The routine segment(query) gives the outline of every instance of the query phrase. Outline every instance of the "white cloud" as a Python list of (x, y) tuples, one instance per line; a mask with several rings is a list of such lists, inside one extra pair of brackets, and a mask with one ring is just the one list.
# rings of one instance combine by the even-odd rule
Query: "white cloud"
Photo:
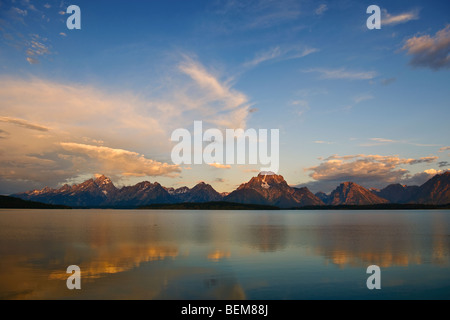
[[(201, 112), (199, 119), (202, 119), (216, 125), (228, 128), (244, 128), (246, 125), (246, 121), (249, 114), (251, 105), (246, 95), (232, 88), (229, 82), (221, 82), (218, 77), (207, 71), (205, 67), (196, 61), (186, 56), (184, 60), (179, 66), (180, 70), (191, 78), (195, 82), (195, 86), (189, 86), (187, 91), (178, 94), (178, 98), (182, 100), (181, 102), (190, 110), (196, 109)], [(222, 113), (220, 117), (216, 117), (218, 113)], [(215, 114), (214, 118), (210, 117)]]
[(322, 15), (326, 10), (327, 12), (328, 8), (326, 4), (322, 4), (315, 10), (315, 14), (318, 15)]
[(236, 29), (258, 29), (271, 27), (289, 22), (295, 20), (300, 16), (301, 12), (300, 8), (301, 4), (296, 0), (285, 0), (281, 1), (265, 0), (227, 1), (229, 0), (218, 0), (216, 2), (218, 18), (226, 27), (227, 33)]
[(277, 61), (284, 60), (298, 59), (319, 51), (319, 50), (315, 48), (305, 47), (290, 47), (284, 48), (277, 46), (265, 51), (260, 52), (255, 55), (254, 59), (245, 63), (244, 66), (249, 67), (253, 67), (267, 61), (273, 60)]
[(370, 140), (384, 143), (394, 143), (398, 141), (396, 141), (391, 139), (379, 138), (370, 138)]
[(13, 7), (12, 10), (16, 13), (22, 16), (26, 16), (27, 15), (27, 11), (25, 10), (23, 10), (19, 8)]
[(298, 116), (302, 116), (303, 114), (309, 110), (310, 110), (310, 106), (308, 101), (304, 100), (295, 100), (290, 102), (291, 105), (295, 106), (295, 114), (296, 112)]
[(313, 72), (320, 73), (320, 79), (337, 79), (358, 80), (369, 80), (374, 78), (377, 74), (373, 71), (366, 71), (362, 72), (356, 71), (348, 71), (344, 68), (336, 69), (313, 68), (311, 69), (303, 70), (303, 72), (309, 73)]

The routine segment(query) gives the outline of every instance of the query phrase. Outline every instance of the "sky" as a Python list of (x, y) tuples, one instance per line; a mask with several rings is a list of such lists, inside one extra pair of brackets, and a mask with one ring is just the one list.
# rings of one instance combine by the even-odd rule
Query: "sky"
[[(170, 187), (192, 186), (203, 180), (220, 192), (229, 192), (259, 173), (261, 165), (245, 165), (174, 164), (170, 153), (176, 143), (170, 140), (172, 132), (179, 127), (193, 132), (194, 121), (202, 121), (204, 128), (233, 129), (279, 129), (279, 172), (290, 185), (308, 186), (313, 192), (329, 192), (341, 182), (352, 181), (367, 187), (381, 188), (391, 183), (419, 185), (434, 175), (450, 167), (450, 89), (450, 3), (446, 1), (313, 1), (309, 0), (151, 1), (66, 1), (0, 0), (0, 194), (9, 194), (47, 186), (54, 187), (81, 182), (98, 174), (108, 175), (118, 187), (146, 180)], [(368, 30), (366, 8), (374, 4), (381, 8), (381, 29)], [(67, 29), (66, 21), (71, 15), (66, 12), (68, 5), (78, 5), (81, 11), (81, 29)]]

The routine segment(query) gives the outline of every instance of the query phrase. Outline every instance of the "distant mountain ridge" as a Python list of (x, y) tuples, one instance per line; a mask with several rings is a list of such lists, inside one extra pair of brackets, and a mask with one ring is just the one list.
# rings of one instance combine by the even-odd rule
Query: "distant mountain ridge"
[(344, 182), (337, 187), (326, 199), (326, 205), (371, 205), (376, 204), (389, 203), (388, 199), (382, 198), (371, 192), (367, 189), (355, 183), (351, 182)]
[(289, 186), (282, 175), (262, 173), (246, 182), (230, 193), (219, 193), (209, 184), (202, 182), (192, 188), (182, 187), (177, 189), (164, 187), (157, 182), (144, 181), (132, 186), (117, 188), (108, 177), (102, 175), (71, 186), (65, 185), (58, 189), (46, 187), (40, 190), (34, 190), (12, 195), (17, 198), (51, 204), (75, 207), (101, 207), (132, 208), (157, 204), (198, 203), (204, 203), (222, 201), (245, 204), (274, 206), (281, 208), (289, 208), (321, 206), (358, 205), (376, 205), (392, 203), (403, 204), (420, 204), (441, 205), (450, 204), (450, 170), (433, 177), (421, 186), (403, 186), (399, 184), (392, 184), (381, 190), (369, 190), (353, 182), (346, 182), (342, 183), (328, 195), (322, 192), (313, 194), (306, 187), (300, 188)]
[(194, 202), (199, 203), (204, 202), (219, 201), (224, 198), (208, 184), (201, 182), (191, 189), (184, 187), (177, 189), (163, 187), (157, 182), (152, 183), (147, 181), (141, 182), (133, 186), (125, 186), (119, 189), (115, 187), (111, 180), (107, 176), (101, 175), (94, 179), (90, 179), (82, 183), (70, 186), (66, 185), (58, 189), (53, 189), (46, 187), (41, 190), (35, 190), (11, 195), (26, 200), (30, 200), (52, 204), (60, 204), (75, 207), (136, 207), (153, 204), (163, 204), (189, 202)]
[(225, 201), (248, 204), (252, 204), (271, 205), (283, 208), (298, 207), (308, 205), (323, 205), (324, 203), (306, 188), (300, 188), (290, 187), (281, 175), (271, 174), (264, 174), (260, 173), (257, 177), (253, 177), (249, 182), (241, 184), (237, 189), (224, 198)]

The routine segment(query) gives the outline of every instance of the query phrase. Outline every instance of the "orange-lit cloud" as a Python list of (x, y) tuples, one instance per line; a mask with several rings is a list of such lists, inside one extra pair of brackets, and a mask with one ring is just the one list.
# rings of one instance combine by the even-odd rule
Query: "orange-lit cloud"
[(412, 56), (410, 63), (412, 66), (421, 67), (428, 67), (435, 70), (447, 68), (450, 68), (450, 58), (449, 54), (450, 50), (450, 25), (449, 25), (435, 33), (434, 37), (429, 35), (415, 36), (407, 40), (403, 46), (403, 50), (406, 50), (408, 54)]
[(117, 149), (101, 146), (97, 146), (75, 143), (61, 143), (61, 146), (66, 150), (76, 154), (85, 155), (92, 159), (101, 166), (101, 172), (115, 172), (127, 176), (160, 176), (162, 175), (173, 176), (182, 170), (176, 165), (171, 165), (145, 158), (144, 156), (138, 153), (121, 149)]
[(219, 169), (228, 169), (232, 167), (230, 165), (226, 165), (218, 163), (212, 163), (208, 165)]
[[(171, 133), (175, 128), (192, 126), (194, 120), (202, 119), (204, 123), (224, 128), (245, 127), (251, 104), (246, 96), (233, 88), (229, 81), (223, 81), (196, 60), (184, 56), (167, 86), (153, 97), (130, 91), (110, 91), (91, 85), (57, 82), (35, 78), (0, 77), (0, 100), (2, 104), (1, 124), (2, 128), (0, 151), (0, 189), (3, 193), (22, 191), (47, 185), (53, 186), (77, 177), (101, 172), (108, 175), (116, 175), (116, 179), (129, 176), (163, 175), (172, 176), (182, 169), (170, 164), (170, 151), (173, 146), (169, 140)], [(28, 187), (16, 187), (12, 191), (6, 186), (19, 183)], [(36, 43), (36, 50), (45, 50)]]
[(382, 26), (385, 25), (394, 25), (402, 23), (405, 23), (412, 20), (416, 20), (419, 19), (419, 11), (417, 10), (413, 10), (396, 15), (392, 15), (387, 12), (387, 10), (383, 9), (382, 11), (382, 15), (383, 17), (381, 22)]
[(397, 156), (369, 155), (360, 154), (356, 155), (347, 155), (341, 156), (337, 155), (333, 155), (325, 159), (319, 165), (304, 169), (311, 172), (310, 177), (317, 181), (324, 183), (329, 182), (331, 187), (337, 183), (344, 181), (352, 181), (368, 187), (384, 187), (388, 184), (393, 183), (401, 183), (408, 184), (415, 183), (420, 184), (432, 176), (432, 171), (426, 171), (417, 175), (411, 176), (409, 171), (401, 166), (410, 165), (433, 163), (439, 158), (435, 156), (429, 156), (416, 159), (410, 158), (401, 158)]

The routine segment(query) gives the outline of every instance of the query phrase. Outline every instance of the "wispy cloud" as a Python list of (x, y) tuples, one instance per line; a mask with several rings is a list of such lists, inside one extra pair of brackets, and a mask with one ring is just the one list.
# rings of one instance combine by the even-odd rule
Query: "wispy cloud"
[(447, 161), (440, 161), (439, 163), (438, 161), (438, 165), (441, 169), (441, 167), (446, 167), (450, 166), (450, 163)]
[(298, 18), (301, 14), (300, 3), (294, 0), (275, 1), (269, 0), (257, 0), (235, 1), (224, 1), (220, 0), (216, 2), (216, 13), (223, 19), (228, 31), (235, 29), (258, 29), (267, 28), (290, 22)]
[(433, 69), (433, 70), (446, 69), (450, 68), (450, 25), (448, 25), (443, 29), (438, 31), (433, 38), (431, 35), (415, 36), (406, 41), (402, 49), (406, 51), (408, 55), (413, 56), (409, 64), (415, 67), (427, 67)]
[(218, 163), (210, 163), (212, 164), (208, 164), (208, 165), (218, 169), (230, 169), (231, 167), (230, 165), (226, 165)]
[(296, 48), (292, 47), (286, 48), (281, 48), (279, 45), (268, 50), (260, 52), (251, 60), (245, 63), (244, 62), (244, 66), (249, 67), (253, 67), (267, 61), (273, 60), (277, 61), (284, 60), (288, 60), (300, 58), (304, 57), (315, 52), (319, 51), (319, 49), (306, 47), (302, 48)]
[(319, 73), (321, 79), (336, 79), (357, 80), (369, 80), (374, 78), (378, 74), (374, 71), (349, 71), (344, 68), (336, 69), (315, 68), (311, 68), (313, 69), (302, 70), (302, 72), (309, 73)]
[(374, 99), (374, 96), (370, 94), (360, 94), (362, 95), (358, 95), (352, 98), (352, 103), (344, 107), (343, 110), (347, 110), (348, 111), (352, 109), (359, 104), (365, 101), (369, 100)]
[(355, 103), (356, 104), (361, 103), (361, 102), (369, 100), (374, 99), (374, 96), (370, 94), (363, 94), (361, 95), (355, 96), (353, 99)]
[(321, 15), (326, 11), (328, 10), (328, 6), (326, 4), (322, 4), (315, 10), (315, 14), (317, 15)]
[(398, 79), (394, 77), (392, 77), (390, 78), (382, 79), (381, 82), (381, 84), (386, 86), (393, 83)]
[(29, 63), (30, 64), (39, 64), (39, 60), (36, 59), (31, 57), (27, 57), (26, 59)]
[(412, 145), (422, 147), (435, 147), (439, 145), (433, 144), (426, 144), (413, 142), (405, 140), (399, 140), (383, 138), (371, 138), (368, 140), (372, 142), (364, 143), (360, 144), (360, 146), (369, 147), (395, 143)]
[(188, 107), (200, 109), (203, 113), (202, 118), (210, 119), (209, 114), (215, 114), (218, 112), (227, 112), (228, 116), (212, 119), (210, 123), (230, 128), (244, 128), (246, 124), (246, 120), (250, 112), (250, 102), (246, 95), (238, 91), (233, 89), (229, 83), (231, 81), (225, 82), (221, 81), (197, 61), (185, 56), (183, 61), (179, 66), (179, 70), (190, 77), (196, 84), (196, 88), (190, 88), (194, 90), (189, 90), (188, 97), (184, 95), (184, 99), (195, 103)]
[(447, 147), (441, 147), (439, 150), (439, 152), (443, 152), (449, 150), (450, 150), (450, 146), (445, 146)]
[(371, 141), (373, 141), (385, 143), (394, 143), (399, 141), (391, 140), (393, 139), (377, 138), (370, 138)]
[(26, 16), (27, 14), (27, 10), (23, 10), (19, 8), (13, 7), (12, 10), (18, 14), (22, 16)]
[(392, 15), (388, 13), (386, 9), (383, 9), (382, 12), (381, 26), (390, 25), (394, 25), (402, 23), (405, 23), (412, 20), (416, 20), (419, 19), (419, 11), (420, 10), (416, 9), (396, 15)]
[(291, 101), (290, 104), (291, 105), (295, 107), (295, 112), (298, 116), (302, 116), (303, 114), (309, 110), (310, 110), (310, 106), (308, 101), (304, 100), (293, 100), (295, 101)]
[(40, 131), (48, 131), (49, 129), (47, 127), (32, 123), (23, 119), (14, 118), (8, 117), (0, 117), (0, 122), (9, 123), (23, 127), (28, 129)]

